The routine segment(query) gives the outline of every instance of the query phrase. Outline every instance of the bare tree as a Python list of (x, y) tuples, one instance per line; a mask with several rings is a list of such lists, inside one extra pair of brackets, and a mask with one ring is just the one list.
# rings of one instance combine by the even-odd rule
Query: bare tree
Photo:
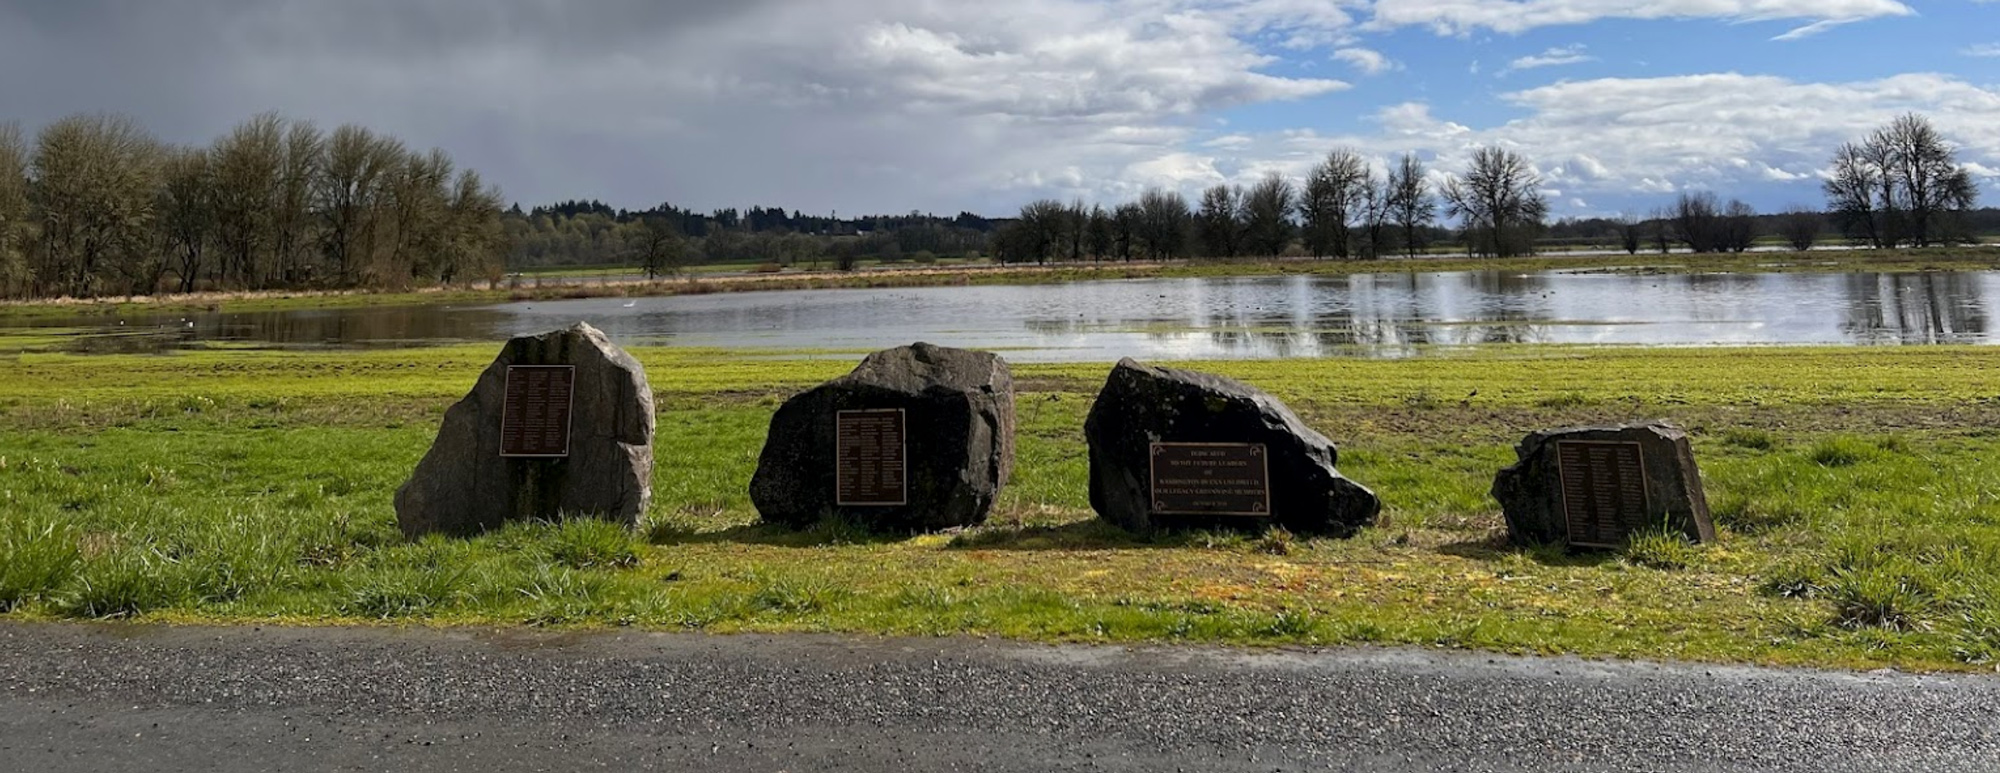
[(323, 165), (324, 139), (318, 128), (308, 122), (293, 121), (286, 132), (279, 180), (272, 204), (271, 219), (276, 283), (289, 286), (299, 285), (309, 275), (308, 261), (314, 245), (312, 199), (314, 182)]
[(1798, 251), (1807, 251), (1812, 249), (1824, 227), (1822, 213), (1802, 205), (1794, 205), (1779, 217), (1778, 226), (1780, 234), (1791, 247)]
[(454, 164), (446, 153), (435, 149), (424, 155), (411, 154), (399, 159), (389, 172), (386, 187), (387, 226), (391, 229), (390, 246), (382, 275), (400, 280), (419, 276), (435, 278), (441, 273), (448, 208), (453, 192)]
[(1142, 193), (1138, 204), (1140, 215), (1137, 240), (1148, 257), (1157, 260), (1171, 259), (1184, 254), (1192, 217), (1188, 204), (1180, 193), (1153, 187)]
[(114, 278), (132, 278), (130, 268), (149, 256), (161, 150), (154, 139), (127, 116), (81, 115), (62, 119), (42, 129), (31, 163), (33, 200), (42, 218), (40, 258), (46, 262), (36, 273), (41, 282), (75, 297), (91, 297), (109, 289)]
[(1705, 253), (1722, 251), (1726, 238), (1723, 220), (1722, 207), (1714, 193), (1707, 191), (1684, 192), (1676, 198), (1671, 221), (1674, 237), (1694, 253)]
[(1469, 252), (1505, 257), (1532, 253), (1534, 235), (1542, 225), (1549, 209), (1539, 189), (1542, 179), (1525, 157), (1508, 150), (1492, 147), (1482, 147), (1475, 150), (1465, 175), (1448, 177), (1442, 193), (1448, 216), (1461, 218), (1466, 232)]
[(1052, 199), (1040, 199), (1024, 205), (1019, 214), (1017, 223), (1020, 228), (1015, 246), (1020, 254), (1016, 256), (1016, 260), (1031, 260), (1044, 264), (1065, 240), (1068, 216), (1068, 209), (1062, 202)]
[(1874, 132), (1860, 144), (1846, 143), (1836, 150), (1824, 188), (1830, 213), (1847, 235), (1881, 249), (1907, 243), (1922, 247), (1956, 239), (1957, 217), (1977, 204), (1977, 188), (1968, 170), (1956, 162), (1955, 151), (1926, 117), (1907, 113)]
[(1291, 217), (1295, 204), (1295, 191), (1291, 182), (1276, 171), (1270, 171), (1243, 195), (1244, 248), (1252, 254), (1275, 257), (1282, 254), (1291, 241), (1293, 228)]
[(1065, 207), (1062, 220), (1064, 244), (1067, 259), (1073, 262), (1081, 262), (1089, 239), (1087, 234), (1089, 213), (1080, 197)]
[(216, 142), (211, 155), (216, 184), (215, 207), (217, 222), (218, 269), (224, 281), (247, 287), (256, 287), (260, 261), (265, 253), (283, 159), (283, 120), (275, 113), (262, 113), (239, 125)]
[(1630, 255), (1635, 255), (1642, 246), (1644, 238), (1643, 225), (1636, 215), (1626, 214), (1619, 217), (1616, 222), (1620, 246)]
[(1877, 192), (1883, 189), (1883, 173), (1862, 146), (1845, 142), (1836, 150), (1829, 175), (1823, 184), (1829, 210), (1834, 219), (1849, 237), (1879, 248), (1887, 246), (1882, 213), (1877, 210)]
[(179, 290), (184, 293), (195, 291), (208, 248), (214, 238), (216, 228), (215, 177), (208, 150), (200, 148), (183, 148), (169, 152), (163, 166), (163, 177), (159, 205), (159, 220), (164, 240), (173, 257), (173, 268), (179, 279)]
[(1914, 114), (1904, 114), (1877, 132), (1870, 142), (1885, 147), (1886, 177), (1908, 215), (1909, 238), (1918, 247), (1949, 241), (1950, 223), (1946, 223), (1947, 216), (1970, 209), (1976, 201), (1977, 189), (1968, 170), (1956, 162), (1954, 149), (1943, 138), (1927, 118)]
[(1088, 248), (1094, 261), (1103, 259), (1111, 254), (1114, 241), (1114, 230), (1111, 216), (1099, 205), (1093, 205), (1086, 225)]
[(1429, 225), (1436, 218), (1437, 202), (1430, 192), (1423, 165), (1414, 154), (1405, 154), (1389, 172), (1387, 183), (1389, 194), (1389, 207), (1392, 217), (1401, 228), (1403, 245), (1407, 255), (1414, 257), (1421, 246), (1420, 241), (1421, 230)]
[[(486, 183), (475, 170), (467, 169), (459, 172), (455, 183), (443, 232), (445, 257), (438, 262), (438, 279), (447, 284), (457, 281), (465, 273), (479, 273), (495, 279), (500, 273), (499, 257), (506, 239), (501, 217), (504, 198), (497, 187)], [(685, 260), (685, 249), (670, 257), (674, 260)]]
[(1722, 236), (1721, 247), (1735, 253), (1743, 253), (1753, 246), (1757, 235), (1756, 231), (1757, 213), (1750, 204), (1733, 198), (1725, 207), (1722, 214)]
[(1647, 224), (1648, 232), (1656, 250), (1662, 255), (1669, 254), (1673, 241), (1671, 228), (1669, 224), (1672, 218), (1672, 211), (1662, 208), (1654, 211)]
[(1225, 184), (1218, 184), (1205, 190), (1196, 217), (1197, 238), (1204, 253), (1212, 258), (1231, 258), (1239, 254), (1240, 234), (1242, 229), (1241, 206), (1242, 191)]
[(1140, 231), (1144, 215), (1138, 203), (1128, 202), (1115, 207), (1113, 214), (1113, 229), (1117, 255), (1121, 260), (1130, 261), (1139, 245)]
[(1367, 165), (1357, 153), (1346, 149), (1338, 149), (1331, 152), (1325, 161), (1314, 169), (1308, 178), (1301, 208), (1304, 221), (1306, 251), (1316, 256), (1350, 257), (1353, 240), (1351, 226), (1362, 210), (1368, 188), (1372, 186), (1372, 174)]
[(28, 150), (18, 123), (0, 123), (0, 295), (25, 294), (32, 279), (27, 256), (28, 245), (34, 237), (28, 185)]
[(666, 274), (677, 274), (681, 271), (687, 250), (678, 228), (669, 218), (661, 216), (641, 217), (641, 235), (640, 256), (647, 278), (651, 280)]
[(1392, 191), (1386, 179), (1379, 184), (1374, 181), (1372, 172), (1363, 193), (1360, 221), (1361, 231), (1360, 253), (1363, 257), (1371, 259), (1380, 257), (1388, 248), (1389, 234), (1392, 221), (1391, 199)]
[(384, 182), (402, 156), (401, 144), (391, 139), (379, 137), (364, 127), (345, 125), (336, 129), (327, 140), (324, 163), (314, 197), (323, 226), (321, 233), (324, 254), (328, 269), (337, 284), (348, 285), (373, 257), (379, 234), (379, 210), (385, 199)]

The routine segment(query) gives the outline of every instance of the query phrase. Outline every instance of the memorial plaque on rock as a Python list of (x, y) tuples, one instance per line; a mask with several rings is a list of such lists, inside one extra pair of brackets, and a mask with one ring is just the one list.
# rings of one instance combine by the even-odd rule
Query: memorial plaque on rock
[(516, 365), (507, 367), (504, 391), (501, 436), (501, 456), (506, 457), (567, 457), (569, 452), (575, 371), (575, 366)]
[(844, 506), (898, 506), (907, 504), (905, 413), (903, 409), (847, 410), (837, 412), (835, 460), (836, 474), (836, 504)]
[(791, 397), (775, 411), (748, 493), (763, 521), (802, 529), (832, 518), (879, 531), (924, 531), (972, 526), (983, 522), (1012, 473), (1015, 395), (1007, 362), (993, 354), (919, 343), (871, 353), (849, 374)]
[(1561, 429), (1530, 434), (1516, 447), (1517, 463), (1498, 472), (1491, 493), (1501, 505), (1511, 540), (1519, 545), (1560, 544), (1575, 548), (1620, 548), (1634, 535), (1661, 529), (1679, 533), (1694, 542), (1714, 541), (1715, 531), (1687, 433), (1672, 425), (1656, 422), (1642, 425)]
[(1342, 476), (1335, 466), (1337, 451), (1332, 442), (1307, 425), (1278, 399), (1247, 384), (1207, 373), (1149, 366), (1127, 359), (1114, 366), (1085, 421), (1085, 435), (1089, 450), (1091, 504), (1102, 519), (1138, 533), (1200, 529), (1260, 530), (1274, 525), (1301, 534), (1347, 536), (1377, 521), (1381, 502), (1370, 490)]
[(435, 533), (470, 536), (517, 521), (588, 517), (634, 526), (650, 502), (655, 421), (652, 393), (641, 364), (592, 326), (580, 323), (564, 329), (510, 339), (461, 400), (447, 409), (436, 438), (393, 499), (399, 527), (409, 537)]
[(1174, 443), (1156, 442), (1151, 445), (1151, 487), (1154, 513), (1166, 515), (1207, 515), (1268, 516), (1270, 512), (1270, 489), (1267, 447), (1260, 443)]
[(1638, 442), (1569, 440), (1556, 442), (1557, 464), (1569, 544), (1587, 547), (1619, 547), (1629, 535), (1646, 528), (1649, 508), (1644, 471), (1643, 449)]

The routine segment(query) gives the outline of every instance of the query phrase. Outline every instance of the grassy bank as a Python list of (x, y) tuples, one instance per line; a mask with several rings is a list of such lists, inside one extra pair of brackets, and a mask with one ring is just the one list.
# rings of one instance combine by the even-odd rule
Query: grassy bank
[[(654, 505), (639, 536), (594, 524), (524, 525), (478, 539), (405, 541), (395, 531), (390, 496), (429, 443), (441, 413), (491, 357), (491, 346), (366, 353), (205, 352), (163, 356), (22, 355), (0, 374), (0, 604), (13, 618), (128, 617), (151, 620), (365, 621), (638, 626), (711, 630), (997, 635), (1041, 640), (1403, 644), (1847, 667), (1992, 668), (2000, 652), (2000, 351), (1966, 348), (1665, 350), (1498, 347), (1413, 361), (1236, 362), (1202, 366), (1273, 390), (1342, 446), (1341, 468), (1382, 494), (1387, 520), (1351, 540), (1304, 539), (1285, 534), (1196, 534), (1145, 542), (1099, 524), (1088, 510), (1082, 420), (1106, 365), (1019, 365), (1019, 466), (989, 525), (955, 534), (884, 538), (835, 524), (802, 534), (759, 526), (744, 492), (770, 415), (784, 396), (850, 367), (819, 360), (748, 361), (709, 351), (641, 349), (661, 406)], [(1622, 552), (1577, 556), (1508, 547), (1488, 486), (1518, 437), (1535, 427), (1668, 417), (1691, 428), (1723, 539), (1710, 547), (1647, 539)]]
[(891, 288), (991, 284), (1035, 284), (1117, 279), (1219, 277), (1275, 275), (1336, 275), (1492, 270), (1519, 272), (1594, 270), (1672, 274), (1723, 272), (1970, 271), (2000, 269), (2000, 248), (1967, 247), (1912, 250), (1788, 252), (1729, 255), (1658, 254), (1573, 256), (1559, 254), (1503, 259), (1433, 256), (1360, 261), (1293, 259), (997, 266), (985, 265), (904, 266), (856, 272), (786, 270), (782, 273), (717, 276), (704, 270), (682, 277), (649, 281), (591, 278), (597, 274), (628, 273), (634, 270), (597, 268), (577, 277), (554, 271), (547, 283), (528, 276), (486, 288), (434, 288), (397, 292), (311, 292), (204, 293), (155, 297), (17, 302), (0, 302), (0, 322), (85, 316), (127, 316), (208, 311), (242, 312), (435, 304), (490, 304), (514, 301), (848, 288)]

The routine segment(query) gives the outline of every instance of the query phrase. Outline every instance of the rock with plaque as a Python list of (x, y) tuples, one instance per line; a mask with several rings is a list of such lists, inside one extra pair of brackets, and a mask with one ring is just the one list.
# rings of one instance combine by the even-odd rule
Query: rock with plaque
[(1345, 536), (1375, 522), (1381, 506), (1373, 492), (1341, 475), (1335, 466), (1338, 451), (1330, 440), (1306, 425), (1279, 400), (1251, 386), (1227, 378), (1191, 371), (1147, 366), (1128, 359), (1116, 364), (1087, 418), (1085, 432), (1089, 448), (1091, 504), (1102, 518), (1134, 532), (1216, 528), (1257, 530), (1276, 525), (1298, 533)]
[(447, 410), (437, 439), (394, 498), (400, 528), (411, 537), (432, 533), (472, 535), (518, 520), (594, 517), (631, 525), (640, 519), (651, 497), (652, 445), (655, 423), (652, 395), (643, 367), (596, 328), (580, 323), (562, 330), (511, 339), (477, 381), (469, 394)]
[(882, 531), (923, 531), (981, 524), (1010, 476), (1013, 463), (1014, 401), (1011, 374), (1006, 362), (994, 354), (920, 344), (872, 353), (851, 373), (790, 398), (774, 415), (749, 493), (763, 520), (800, 529), (833, 516)]
[(1635, 533), (1662, 530), (1682, 534), (1695, 543), (1713, 541), (1716, 534), (1686, 432), (1669, 424), (1656, 422), (1629, 426), (1567, 429), (1533, 433), (1516, 447), (1518, 462), (1498, 473), (1491, 492), (1502, 506), (1512, 541), (1520, 545), (1561, 544), (1574, 548), (1619, 549)]

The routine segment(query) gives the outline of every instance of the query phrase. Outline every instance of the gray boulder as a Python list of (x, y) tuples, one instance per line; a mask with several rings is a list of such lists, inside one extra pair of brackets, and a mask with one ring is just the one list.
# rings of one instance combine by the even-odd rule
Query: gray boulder
[(1577, 547), (1618, 547), (1634, 532), (1664, 529), (1681, 533), (1694, 542), (1714, 541), (1715, 531), (1687, 433), (1669, 423), (1655, 422), (1637, 425), (1561, 429), (1531, 433), (1516, 447), (1517, 463), (1498, 472), (1490, 493), (1502, 506), (1511, 541), (1518, 545), (1561, 544)]
[[(468, 395), (447, 410), (437, 439), (394, 498), (399, 526), (410, 537), (426, 534), (474, 535), (512, 521), (566, 517), (592, 517), (635, 526), (650, 502), (655, 420), (652, 394), (642, 365), (591, 325), (579, 323), (566, 329), (511, 339), (479, 378)], [(502, 418), (509, 365), (566, 365), (574, 368), (567, 458), (502, 457)]]
[[(1126, 358), (1115, 366), (1086, 419), (1085, 432), (1089, 448), (1091, 505), (1103, 519), (1139, 534), (1167, 530), (1223, 528), (1257, 530), (1276, 525), (1301, 534), (1346, 536), (1376, 521), (1382, 505), (1370, 490), (1342, 476), (1336, 469), (1337, 450), (1330, 440), (1309, 427), (1277, 398), (1236, 380), (1198, 372), (1148, 366)], [(1260, 488), (1265, 502), (1210, 508), (1235, 512), (1186, 512), (1187, 504), (1155, 497), (1155, 444), (1233, 444), (1239, 461), (1251, 452), (1264, 458), (1266, 485)], [(1239, 444), (1261, 444), (1261, 449), (1243, 449)]]
[[(836, 516), (883, 531), (923, 531), (982, 524), (1012, 472), (1015, 422), (1013, 384), (1008, 364), (995, 354), (919, 344), (871, 353), (852, 373), (792, 397), (774, 414), (749, 492), (763, 520), (798, 528)], [(891, 411), (902, 410), (904, 473), (903, 504), (840, 504), (836, 468), (838, 415), (843, 411)]]

